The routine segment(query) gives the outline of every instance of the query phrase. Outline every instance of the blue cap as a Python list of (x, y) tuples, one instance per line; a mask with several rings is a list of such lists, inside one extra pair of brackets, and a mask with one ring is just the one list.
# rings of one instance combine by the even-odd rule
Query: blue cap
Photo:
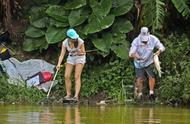
[(77, 33), (74, 29), (68, 29), (67, 32), (67, 36), (72, 39), (76, 39), (80, 37), (79, 36)]

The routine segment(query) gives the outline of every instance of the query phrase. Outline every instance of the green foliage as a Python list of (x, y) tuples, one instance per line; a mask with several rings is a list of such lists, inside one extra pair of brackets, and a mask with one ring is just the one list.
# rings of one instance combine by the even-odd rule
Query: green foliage
[(153, 23), (153, 31), (155, 31), (157, 29), (161, 29), (162, 27), (163, 21), (164, 23), (165, 12), (164, 8), (165, 6), (165, 2), (164, 4), (163, 0), (156, 0), (155, 3), (156, 7), (155, 12), (156, 10), (155, 15), (156, 13), (155, 19)]
[[(172, 13), (176, 12), (173, 10), (175, 9), (170, 6), (168, 6), (170, 3), (170, 1), (158, 0), (142, 0), (141, 2), (142, 6), (139, 19), (139, 24), (137, 25), (151, 27), (153, 32), (158, 31), (156, 30), (164, 29), (165, 27), (165, 23), (164, 23), (166, 18), (164, 17), (170, 17), (171, 13)], [(181, 13), (184, 18), (188, 19), (188, 18), (190, 14), (190, 9), (189, 5), (188, 0), (171, 0), (171, 1), (179, 13)]]
[(56, 43), (61, 41), (62, 39), (66, 38), (66, 29), (62, 28), (56, 28), (52, 26), (50, 26), (50, 28), (49, 26), (45, 35), (46, 37), (46, 41), (50, 44)]
[(46, 7), (44, 6), (40, 7), (32, 7), (29, 13), (30, 14), (29, 19), (31, 25), (37, 28), (45, 28), (47, 26), (48, 20), (45, 13)]
[(92, 14), (91, 14), (88, 21), (88, 25), (85, 26), (84, 30), (84, 34), (91, 34), (99, 32), (104, 29), (106, 29), (112, 25), (114, 21), (115, 18), (114, 15), (108, 15), (103, 17), (99, 15), (95, 15), (94, 13)]
[(102, 37), (102, 38), (97, 39), (93, 40), (93, 45), (94, 43), (95, 47), (104, 52), (108, 53), (110, 48), (113, 41), (112, 36), (110, 33), (105, 33)]
[(48, 15), (49, 16), (58, 21), (63, 22), (63, 23), (68, 22), (68, 13), (69, 15), (68, 11), (67, 11), (61, 6), (55, 5), (53, 6), (49, 6), (46, 11), (46, 12)]
[(25, 38), (25, 41), (23, 45), (23, 49), (26, 51), (30, 51), (37, 50), (47, 49), (48, 45), (44, 37), (39, 37), (41, 38)]
[(185, 35), (180, 36), (176, 35), (170, 35), (167, 39), (163, 40), (165, 41), (166, 50), (162, 57), (163, 61), (163, 63), (161, 64), (163, 68), (162, 69), (164, 72), (164, 77), (161, 81), (160, 87), (161, 97), (162, 100), (168, 103), (188, 103), (190, 100), (190, 92), (189, 86), (190, 82), (189, 77), (190, 79), (190, 69), (189, 71), (190, 65), (190, 61), (189, 63), (190, 58), (189, 56), (190, 42), (189, 38)]
[(164, 18), (166, 14), (164, 8), (165, 10), (165, 4), (163, 0), (143, 0), (142, 2), (143, 6), (142, 11), (142, 15), (143, 25), (145, 25), (149, 27), (152, 26), (153, 31), (155, 31), (157, 29), (161, 29), (163, 25), (164, 19)]
[(127, 49), (128, 47), (123, 45), (119, 45), (117, 46), (113, 46), (112, 49), (117, 56), (124, 59), (128, 58), (128, 54), (127, 54), (122, 51), (129, 51)]
[[(123, 103), (126, 98), (127, 97), (131, 97), (131, 94), (129, 93), (126, 94), (126, 91), (125, 86), (128, 85), (133, 85), (134, 81), (133, 83), (134, 76), (133, 74), (134, 72), (132, 63), (128, 61), (119, 60), (115, 60), (115, 61), (109, 63), (103, 66), (102, 65), (98, 66), (98, 64), (96, 67), (94, 66), (85, 65), (85, 67), (83, 71), (82, 76), (80, 96), (83, 97), (91, 97), (98, 94), (100, 92), (105, 92), (106, 94), (106, 98), (108, 99), (112, 99), (116, 100), (121, 103), (122, 101)], [(59, 83), (52, 89), (52, 94), (53, 94), (58, 98), (62, 97), (66, 95), (64, 75), (65, 67), (63, 67), (59, 72), (56, 79)], [(74, 75), (72, 72), (72, 93), (74, 93), (74, 86), (75, 88), (74, 79)]]
[(29, 27), (28, 28), (25, 33), (25, 35), (29, 37), (34, 38), (42, 37), (44, 34), (45, 33), (41, 30), (37, 28), (31, 26)]
[(135, 1), (132, 0), (113, 0), (113, 7), (111, 11), (111, 13), (112, 13), (116, 16), (120, 16), (125, 14), (131, 10), (133, 6), (133, 2)]
[(24, 86), (9, 84), (7, 81), (6, 77), (2, 76), (0, 79), (0, 101), (2, 101), (6, 103), (11, 103), (12, 105), (12, 103), (16, 104), (25, 103), (35, 104), (39, 101), (45, 97), (46, 97), (43, 93), (38, 90), (34, 88), (28, 88)]
[[(47, 49), (49, 44), (55, 44), (62, 41), (66, 37), (65, 33), (68, 28), (73, 27), (79, 32), (81, 38), (85, 38), (93, 42), (93, 43), (97, 49), (100, 49), (99, 53), (104, 56), (110, 55), (110, 51), (114, 51), (115, 55), (122, 58), (126, 59), (127, 56), (123, 56), (127, 49), (123, 49), (127, 43), (126, 37), (126, 33), (129, 33), (133, 28), (131, 22), (124, 16), (132, 9), (133, 5), (132, 0), (121, 0), (117, 1), (111, 0), (91, 0), (87, 2), (86, 0), (73, 0), (62, 2), (54, 0), (52, 5), (50, 1), (45, 0), (40, 2), (35, 1), (38, 5), (38, 7), (32, 7), (29, 14), (29, 20), (31, 25), (29, 25), (25, 33), (27, 36), (23, 45), (24, 50), (29, 51)], [(39, 38), (43, 39), (45, 37), (46, 42), (41, 43), (37, 42)], [(117, 16), (117, 19), (114, 17)], [(107, 46), (104, 45), (110, 44)], [(40, 44), (44, 44), (43, 46)], [(104, 46), (100, 46), (103, 44)]]
[(73, 9), (77, 9), (86, 5), (86, 0), (69, 0), (68, 2), (64, 4), (64, 8), (69, 10)]
[(95, 95), (99, 92), (105, 91), (107, 95), (107, 98), (109, 98), (117, 100), (121, 100), (123, 96), (124, 97), (125, 97), (123, 92), (123, 86), (128, 85), (133, 85), (133, 65), (128, 61), (115, 60), (114, 62), (108, 62), (110, 63), (106, 65), (102, 67), (103, 66), (98, 66), (94, 68), (86, 68), (82, 76), (82, 86), (81, 95), (87, 97)]
[(112, 6), (112, 0), (100, 0), (100, 2), (99, 2), (96, 0), (90, 0), (90, 4), (89, 4), (92, 9), (93, 13), (96, 15), (104, 16), (108, 15)]
[(91, 11), (87, 8), (79, 8), (81, 9), (72, 10), (69, 15), (68, 20), (69, 20), (69, 24), (72, 28), (73, 27), (77, 26), (81, 24), (88, 18), (89, 14), (90, 13), (87, 13)]
[(171, 0), (178, 11), (187, 19), (189, 17), (190, 13), (190, 8), (187, 3), (187, 0)]

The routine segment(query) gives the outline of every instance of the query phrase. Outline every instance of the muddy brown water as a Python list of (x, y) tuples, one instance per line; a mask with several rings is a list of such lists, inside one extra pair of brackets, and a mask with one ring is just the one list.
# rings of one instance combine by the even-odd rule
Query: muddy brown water
[(127, 105), (121, 106), (88, 106), (70, 105), (48, 106), (43, 106), (21, 105), (0, 105), (0, 124), (190, 124), (190, 108), (180, 107), (157, 106), (125, 106)]

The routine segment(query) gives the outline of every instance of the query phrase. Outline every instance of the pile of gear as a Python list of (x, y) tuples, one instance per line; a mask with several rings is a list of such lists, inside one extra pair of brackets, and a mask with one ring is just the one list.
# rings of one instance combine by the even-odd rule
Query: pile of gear
[(8, 77), (7, 81), (11, 84), (24, 86), (31, 87), (35, 87), (39, 89), (40, 90), (44, 90), (42, 91), (47, 92), (52, 83), (55, 85), (58, 82), (54, 81), (53, 82), (53, 77), (55, 66), (43, 60), (39, 59), (32, 59), (25, 61), (21, 62), (19, 61), (15, 58), (11, 57), (11, 54), (12, 50), (5, 46), (5, 43), (8, 43), (10, 40), (10, 35), (8, 32), (4, 32), (4, 33), (0, 35), (0, 68), (1, 76), (4, 72)]

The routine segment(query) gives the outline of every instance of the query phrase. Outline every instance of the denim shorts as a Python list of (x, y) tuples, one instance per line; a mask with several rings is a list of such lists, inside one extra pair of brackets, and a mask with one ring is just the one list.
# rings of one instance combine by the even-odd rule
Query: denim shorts
[(145, 76), (150, 77), (155, 77), (155, 72), (154, 71), (155, 69), (154, 64), (150, 64), (149, 66), (141, 68), (135, 68), (135, 70), (136, 78), (143, 77), (144, 79)]
[(74, 65), (79, 64), (85, 64), (86, 62), (86, 56), (85, 55), (79, 56), (74, 56), (68, 55), (67, 59), (67, 63)]

